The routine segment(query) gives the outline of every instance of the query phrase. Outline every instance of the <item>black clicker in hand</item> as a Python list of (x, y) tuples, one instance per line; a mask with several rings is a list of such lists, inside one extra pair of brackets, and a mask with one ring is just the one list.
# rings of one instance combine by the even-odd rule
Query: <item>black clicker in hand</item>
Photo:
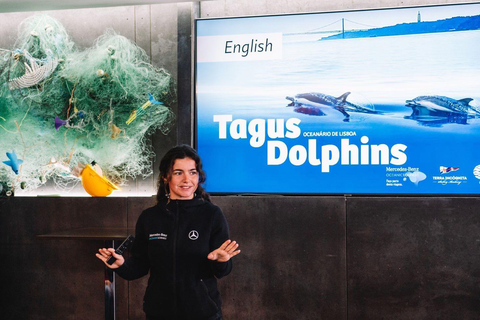
[[(120, 245), (115, 251), (116, 254), (122, 255), (128, 248), (133, 242), (136, 239), (131, 235), (129, 235)], [(112, 265), (117, 259), (112, 255), (107, 261), (106, 263), (110, 265)]]

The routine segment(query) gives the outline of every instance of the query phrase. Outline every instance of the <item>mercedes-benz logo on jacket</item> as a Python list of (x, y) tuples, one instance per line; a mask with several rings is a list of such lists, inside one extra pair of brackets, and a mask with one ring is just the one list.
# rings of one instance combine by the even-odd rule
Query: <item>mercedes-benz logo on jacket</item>
[(190, 231), (188, 236), (190, 240), (196, 240), (199, 238), (199, 234), (198, 231), (194, 230), (193, 230), (191, 231)]

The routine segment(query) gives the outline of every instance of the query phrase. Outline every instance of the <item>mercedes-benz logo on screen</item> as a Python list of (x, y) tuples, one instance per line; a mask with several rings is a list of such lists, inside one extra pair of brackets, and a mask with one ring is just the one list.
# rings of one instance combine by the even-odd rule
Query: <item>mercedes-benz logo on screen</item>
[(473, 170), (473, 172), (474, 176), (478, 179), (480, 179), (480, 165), (477, 165)]

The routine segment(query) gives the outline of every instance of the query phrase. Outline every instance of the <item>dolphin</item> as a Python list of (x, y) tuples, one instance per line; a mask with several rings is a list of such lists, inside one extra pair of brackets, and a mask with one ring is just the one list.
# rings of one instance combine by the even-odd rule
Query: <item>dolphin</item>
[(6, 153), (7, 157), (11, 160), (5, 161), (3, 161), (3, 163), (11, 167), (17, 176), (19, 171), (19, 167), (23, 162), (23, 160), (17, 158), (17, 156), (14, 150), (13, 149), (11, 153), (8, 152)]
[(476, 108), (469, 105), (469, 103), (474, 99), (470, 98), (466, 98), (458, 100), (444, 96), (439, 96), (435, 95), (433, 96), (419, 96), (415, 98), (410, 100), (406, 100), (406, 106), (413, 108), (411, 109), (425, 108), (431, 111), (438, 112), (444, 112), (460, 114), (466, 115), (472, 113), (476, 114), (480, 114), (480, 111)]
[(313, 92), (309, 93), (304, 93), (298, 94), (293, 97), (287, 96), (286, 99), (292, 101), (288, 106), (310, 105), (316, 107), (326, 107), (334, 109), (342, 113), (346, 118), (351, 116), (346, 112), (348, 111), (370, 113), (377, 113), (376, 111), (345, 101), (351, 92), (346, 92), (338, 97), (333, 96), (321, 93)]

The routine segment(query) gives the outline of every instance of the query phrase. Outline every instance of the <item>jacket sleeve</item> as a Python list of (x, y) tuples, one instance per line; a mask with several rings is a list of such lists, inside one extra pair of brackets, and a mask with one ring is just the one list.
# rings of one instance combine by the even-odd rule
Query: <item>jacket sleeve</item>
[[(226, 240), (230, 239), (229, 231), (229, 227), (226, 219), (223, 213), (217, 206), (215, 212), (213, 216), (212, 227), (212, 231), (210, 241), (210, 245), (211, 251), (218, 249)], [(216, 278), (218, 279), (227, 275), (231, 272), (233, 266), (232, 259), (228, 260), (230, 261), (224, 262), (210, 261), (212, 271)]]
[(131, 251), (131, 255), (125, 262), (122, 266), (114, 270), (119, 276), (126, 280), (134, 280), (140, 278), (144, 276), (148, 273), (150, 267), (149, 263), (148, 252), (148, 239), (142, 222), (144, 218), (144, 213), (142, 213), (139, 218), (136, 225), (135, 234), (135, 239), (133, 243)]

